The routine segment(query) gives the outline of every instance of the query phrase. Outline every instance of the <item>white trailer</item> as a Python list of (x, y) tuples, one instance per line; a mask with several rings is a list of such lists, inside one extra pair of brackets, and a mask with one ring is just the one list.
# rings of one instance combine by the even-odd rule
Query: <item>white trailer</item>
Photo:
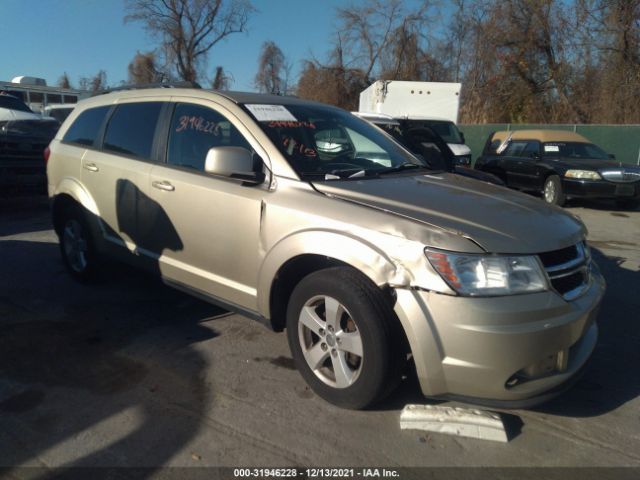
[(471, 165), (471, 151), (464, 141), (464, 137), (456, 126), (458, 120), (461, 83), (433, 82), (398, 81), (388, 81), (378, 80), (361, 92), (359, 100), (359, 113), (382, 114), (414, 124), (429, 126), (446, 141), (460, 164)]

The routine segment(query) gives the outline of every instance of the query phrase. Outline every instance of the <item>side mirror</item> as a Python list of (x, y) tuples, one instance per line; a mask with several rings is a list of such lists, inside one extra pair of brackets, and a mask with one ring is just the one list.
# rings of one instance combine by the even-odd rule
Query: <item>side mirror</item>
[(460, 132), (460, 137), (463, 144), (466, 143), (465, 137), (463, 132), (460, 131), (459, 134)]
[(242, 180), (246, 184), (256, 185), (264, 182), (265, 178), (264, 172), (257, 165), (252, 152), (242, 147), (212, 147), (207, 153), (205, 164), (205, 172), (211, 174)]
[(616, 158), (615, 154), (609, 153), (608, 155), (609, 159), (615, 160)]
[(539, 152), (533, 152), (532, 151), (531, 156), (534, 160), (540, 160), (541, 156)]

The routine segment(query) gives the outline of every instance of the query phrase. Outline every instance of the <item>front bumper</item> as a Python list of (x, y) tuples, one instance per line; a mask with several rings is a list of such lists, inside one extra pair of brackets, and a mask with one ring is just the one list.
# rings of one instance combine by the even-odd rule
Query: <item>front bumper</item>
[(640, 198), (640, 182), (624, 183), (620, 183), (603, 180), (584, 180), (563, 178), (562, 182), (565, 195), (569, 197), (583, 198), (620, 199), (636, 199)]
[(559, 393), (583, 368), (595, 347), (598, 331), (595, 321), (605, 288), (603, 279), (598, 271), (594, 269), (591, 285), (582, 296), (570, 302), (551, 291), (532, 294), (487, 298), (458, 297), (418, 290), (398, 289), (395, 309), (408, 337), (422, 391), (426, 396), (452, 398), (470, 402), (503, 407), (529, 407), (546, 400)]

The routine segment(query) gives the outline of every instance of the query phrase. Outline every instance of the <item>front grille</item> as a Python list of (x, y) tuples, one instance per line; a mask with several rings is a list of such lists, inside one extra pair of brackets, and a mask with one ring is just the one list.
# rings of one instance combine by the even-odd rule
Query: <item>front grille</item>
[(564, 294), (578, 288), (584, 284), (586, 280), (585, 277), (584, 272), (579, 271), (564, 277), (557, 278), (552, 280), (552, 283), (555, 289), (560, 293)]
[(589, 284), (590, 268), (591, 261), (587, 246), (583, 242), (573, 246), (553, 251), (542, 253), (538, 255), (545, 269), (550, 282), (553, 288), (567, 300), (573, 300), (582, 294), (587, 288)]
[(35, 141), (32, 139), (28, 139), (22, 140), (17, 137), (10, 137), (9, 139), (5, 139), (0, 136), (0, 161), (7, 159), (37, 159), (44, 162), (43, 153), (49, 142), (39, 141)]
[(554, 267), (558, 265), (563, 264), (575, 259), (578, 256), (577, 248), (575, 245), (562, 249), (538, 254), (545, 268)]
[(636, 182), (640, 181), (640, 171), (627, 169), (620, 170), (614, 170), (602, 171), (600, 172), (602, 176), (605, 180), (617, 183), (629, 183)]

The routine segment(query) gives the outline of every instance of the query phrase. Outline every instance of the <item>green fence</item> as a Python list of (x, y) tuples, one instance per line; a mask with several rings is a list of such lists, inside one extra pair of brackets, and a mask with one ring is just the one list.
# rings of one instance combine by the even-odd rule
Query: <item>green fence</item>
[(551, 125), (529, 124), (492, 124), (476, 125), (466, 124), (458, 126), (465, 136), (466, 143), (471, 149), (474, 160), (480, 155), (489, 134), (495, 131), (508, 130), (539, 129), (567, 130), (577, 132), (602, 148), (609, 153), (615, 154), (617, 160), (629, 164), (640, 165), (640, 125)]

